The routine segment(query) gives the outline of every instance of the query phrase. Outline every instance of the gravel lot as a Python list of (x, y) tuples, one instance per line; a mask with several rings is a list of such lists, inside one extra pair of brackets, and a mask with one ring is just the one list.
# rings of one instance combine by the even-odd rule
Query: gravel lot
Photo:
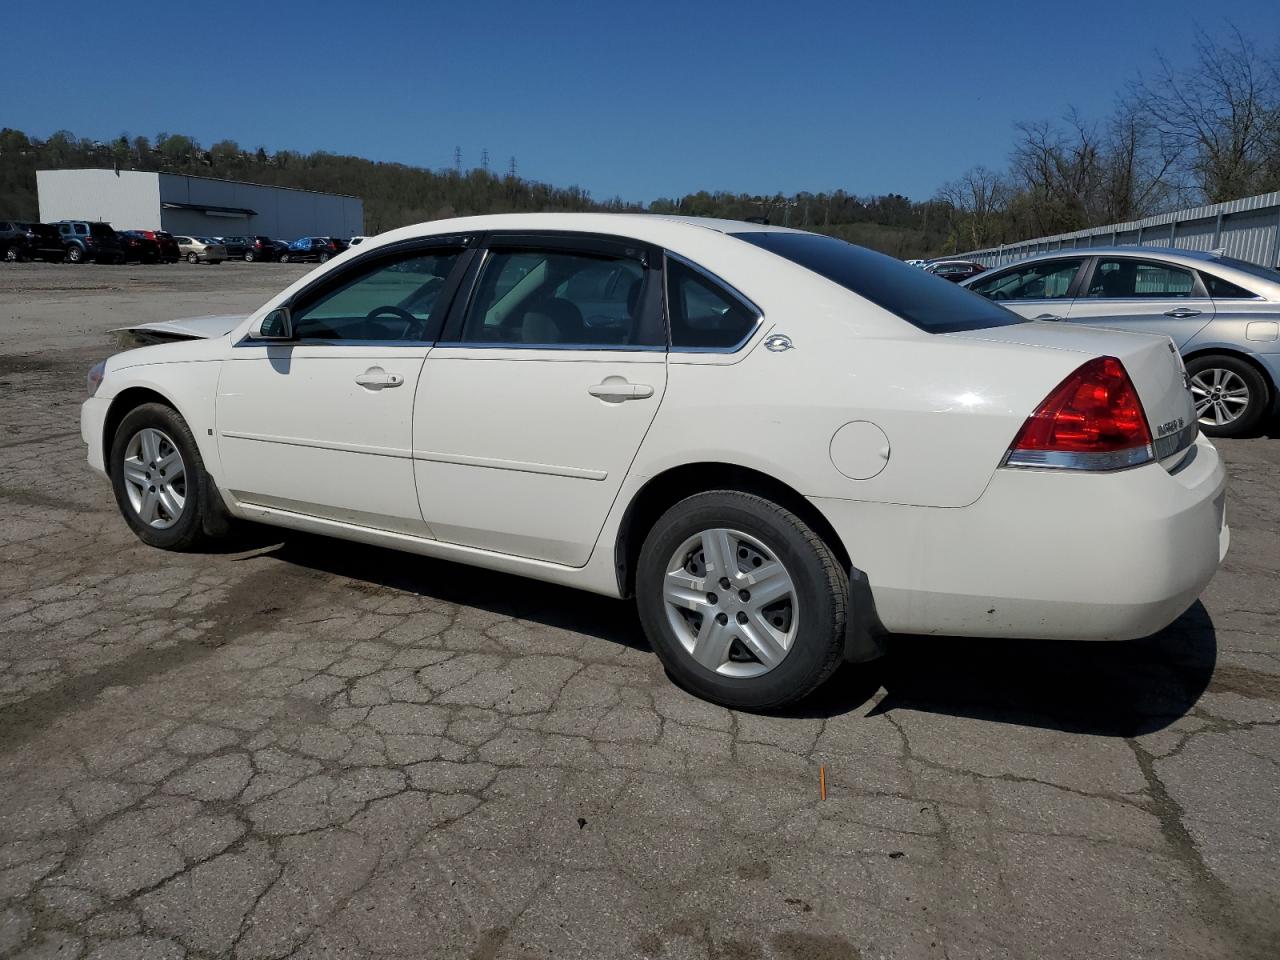
[[(1231, 471), (1232, 554), (1200, 602), (1160, 636), (1124, 645), (897, 638), (884, 662), (841, 673), (822, 698), (787, 716), (759, 717), (711, 707), (673, 688), (642, 640), (632, 605), (381, 550), (267, 531), (218, 553), (175, 555), (142, 547), (119, 518), (108, 487), (87, 468), (77, 423), (86, 367), (111, 351), (108, 330), (129, 321), (251, 309), (308, 267), (234, 264), (136, 267), (0, 266), (0, 956), (76, 958), (279, 957), (1014, 958), (1277, 957), (1280, 935), (1280, 438), (1221, 443)], [(818, 800), (818, 766), (827, 767), (828, 800)]]

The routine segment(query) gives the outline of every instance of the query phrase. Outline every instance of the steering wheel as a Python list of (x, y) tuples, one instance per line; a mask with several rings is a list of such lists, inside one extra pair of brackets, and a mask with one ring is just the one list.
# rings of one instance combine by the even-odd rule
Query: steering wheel
[[(366, 321), (372, 322), (381, 315), (393, 315), (404, 322), (405, 326), (400, 333), (399, 337), (389, 339), (409, 339), (409, 334), (420, 321), (411, 312), (394, 305), (385, 305), (373, 308), (366, 316)], [(375, 337), (369, 339), (383, 339)]]

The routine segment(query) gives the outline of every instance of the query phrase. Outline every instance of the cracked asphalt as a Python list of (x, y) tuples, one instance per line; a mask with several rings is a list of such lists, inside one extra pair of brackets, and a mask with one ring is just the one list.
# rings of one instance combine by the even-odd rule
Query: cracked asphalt
[[(86, 367), (112, 350), (108, 329), (130, 321), (253, 308), (306, 268), (266, 265), (113, 267), (0, 265), (0, 957), (43, 958), (643, 958), (1276, 958), (1280, 945), (1280, 438), (1225, 442), (1233, 551), (1200, 602), (1162, 634), (1136, 643), (1087, 644), (897, 637), (885, 661), (841, 672), (819, 698), (784, 716), (754, 716), (708, 706), (673, 687), (644, 643), (631, 604), (376, 549), (261, 529), (213, 553), (167, 554), (138, 544), (118, 516), (108, 486), (87, 468), (77, 423)], [(826, 766), (827, 800), (819, 800), (819, 768)]]

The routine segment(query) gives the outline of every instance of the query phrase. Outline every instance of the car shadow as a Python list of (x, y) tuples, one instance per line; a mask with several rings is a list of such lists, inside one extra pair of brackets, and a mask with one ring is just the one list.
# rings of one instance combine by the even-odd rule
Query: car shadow
[(641, 629), (633, 603), (513, 575), (378, 547), (290, 531), (282, 542), (279, 529), (266, 534), (277, 546), (257, 554), (300, 566), (441, 601), (472, 607), (586, 635), (636, 649), (651, 649)]
[(824, 688), (788, 713), (798, 716), (834, 716), (864, 707), (883, 688), (884, 694), (868, 715), (904, 709), (1101, 736), (1125, 738), (1160, 730), (1190, 711), (1212, 679), (1217, 659), (1216, 628), (1199, 600), (1171, 625), (1151, 637), (1128, 642), (1100, 642), (909, 636), (889, 637), (886, 656), (869, 664), (843, 666)]
[[(1198, 601), (1170, 626), (1149, 638), (1125, 642), (1093, 642), (895, 635), (887, 639), (885, 657), (866, 664), (844, 664), (822, 688), (805, 700), (774, 715), (802, 718), (830, 718), (865, 708), (884, 692), (867, 714), (872, 716), (902, 709), (1119, 738), (1158, 731), (1190, 711), (1210, 682), (1217, 660), (1216, 631), (1207, 610)], [(642, 650), (649, 650), (633, 604), (570, 588), (387, 549), (310, 535), (273, 530), (256, 554), (342, 577), (517, 618)]]

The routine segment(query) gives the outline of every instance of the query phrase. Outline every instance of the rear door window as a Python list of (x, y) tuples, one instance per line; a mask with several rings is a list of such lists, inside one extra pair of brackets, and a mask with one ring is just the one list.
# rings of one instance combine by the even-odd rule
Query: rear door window
[(1097, 299), (1148, 299), (1187, 298), (1193, 296), (1195, 291), (1195, 279), (1192, 271), (1164, 263), (1123, 258), (1099, 258), (1088, 288), (1087, 297)]

